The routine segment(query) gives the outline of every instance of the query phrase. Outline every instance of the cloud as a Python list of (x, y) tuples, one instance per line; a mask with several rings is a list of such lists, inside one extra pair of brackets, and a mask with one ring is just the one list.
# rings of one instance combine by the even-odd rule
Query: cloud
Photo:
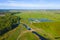
[(60, 7), (60, 5), (58, 4), (33, 4), (21, 3), (0, 3), (0, 6), (12, 6), (21, 7), (19, 6), (24, 7)]
[(0, 7), (3, 8), (7, 7), (10, 8), (14, 8), (12, 7), (17, 8), (30, 8), (34, 9), (32, 8), (37, 9), (47, 9), (45, 8), (49, 9), (53, 9), (51, 8), (55, 9), (53, 8), (57, 9), (55, 8), (60, 8), (60, 5), (55, 3), (47, 3), (49, 4), (41, 3), (35, 3), (37, 4), (23, 2), (19, 2), (12, 0), (8, 0), (8, 1), (4, 3), (0, 3)]

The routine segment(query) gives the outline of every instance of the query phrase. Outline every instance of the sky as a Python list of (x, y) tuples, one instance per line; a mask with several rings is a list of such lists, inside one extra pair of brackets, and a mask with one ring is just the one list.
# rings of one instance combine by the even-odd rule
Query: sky
[(60, 0), (0, 0), (0, 9), (60, 9)]

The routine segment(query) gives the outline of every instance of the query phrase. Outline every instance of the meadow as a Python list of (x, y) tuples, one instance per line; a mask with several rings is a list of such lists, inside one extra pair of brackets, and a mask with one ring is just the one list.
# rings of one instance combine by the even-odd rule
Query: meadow
[[(16, 14), (16, 16), (21, 17), (21, 20), (20, 21), (21, 23), (24, 23), (27, 24), (30, 28), (34, 29), (38, 33), (49, 40), (60, 40), (60, 10), (53, 10), (51, 11), (51, 10), (27, 10), (27, 11), (20, 11), (22, 13)], [(41, 40), (34, 34), (27, 30), (26, 28), (22, 26), (22, 24), (19, 25), (18, 27), (5, 34), (1, 38), (5, 38), (5, 40)], [(42, 22), (40, 21), (40, 22), (38, 22), (34, 20), (32, 21), (29, 21), (30, 18), (38, 20), (38, 19), (49, 19), (49, 20), (53, 20), (51, 22)], [(10, 33), (10, 32), (12, 32)], [(6, 37), (6, 36), (8, 36)], [(34, 22), (33, 21), (34, 21)], [(8, 35), (7, 35), (8, 34)]]
[[(23, 12), (19, 15), (19, 13), (18, 16), (20, 16), (22, 18), (21, 22), (22, 20), (22, 22), (25, 21), (23, 22), (29, 25), (29, 26), (35, 30), (40, 34), (45, 37), (51, 40), (60, 40), (59, 36), (60, 38), (60, 31), (59, 33), (60, 29), (60, 15), (59, 11), (25, 11)], [(38, 22), (35, 23), (31, 21), (27, 20), (30, 18), (35, 19), (40, 19), (45, 18), (51, 20), (53, 21), (51, 22), (42, 22), (36, 23)], [(40, 29), (41, 29), (41, 30), (40, 31)]]

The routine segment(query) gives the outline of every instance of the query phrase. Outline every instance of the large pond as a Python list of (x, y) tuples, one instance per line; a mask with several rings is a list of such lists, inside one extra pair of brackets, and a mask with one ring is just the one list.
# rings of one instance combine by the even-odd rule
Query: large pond
[(39, 18), (41, 19), (33, 18), (29, 18), (28, 21), (34, 21), (45, 22), (52, 22), (54, 21), (47, 18)]

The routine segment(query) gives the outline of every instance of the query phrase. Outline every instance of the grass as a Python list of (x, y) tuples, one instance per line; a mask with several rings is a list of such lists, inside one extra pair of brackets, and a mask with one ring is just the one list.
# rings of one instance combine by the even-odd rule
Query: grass
[[(21, 35), (21, 33), (28, 30), (25, 27), (22, 26), (22, 24), (20, 24), (18, 27), (12, 30), (2, 36), (0, 39), (0, 40), (17, 40), (18, 36)], [(38, 37), (36, 38), (36, 36), (30, 32), (29, 32), (26, 34), (26, 39), (29, 40), (31, 39), (31, 40), (36, 40), (36, 39), (39, 40)], [(21, 39), (18, 40), (22, 40), (22, 39), (25, 40), (25, 38), (24, 37), (21, 37)], [(23, 34), (24, 36), (25, 34)], [(27, 35), (29, 35), (27, 36)], [(28, 37), (28, 36), (30, 36)], [(27, 38), (28, 38), (28, 39)], [(31, 38), (32, 38), (32, 39)]]
[[(35, 34), (30, 33), (32, 32), (28, 32), (24, 34), (22, 34), (24, 35), (20, 37), (20, 40), (38, 40), (40, 39), (36, 36), (35, 35)], [(22, 39), (22, 37), (23, 37), (23, 38)]]
[[(55, 12), (51, 12), (49, 11), (49, 12), (22, 12), (20, 15), (18, 14), (18, 16), (20, 16), (22, 18), (22, 23), (24, 21), (24, 23), (27, 23), (31, 28), (35, 29), (37, 32), (44, 36), (44, 34), (46, 34), (47, 36), (45, 36), (46, 37), (48, 38), (49, 36), (50, 35), (52, 38), (51, 40), (53, 40), (56, 36), (58, 37), (60, 36), (60, 32), (59, 31), (60, 31), (60, 14), (57, 14), (57, 10), (56, 13)], [(41, 22), (41, 23), (33, 23), (31, 25), (28, 20), (29, 18), (36, 18), (36, 19), (40, 19), (40, 18), (47, 18), (54, 21), (53, 22)], [(36, 30), (38, 27), (39, 29), (43, 29), (43, 31), (45, 31), (45, 32), (40, 33), (40, 30), (38, 31), (38, 30)], [(60, 40), (59, 38), (58, 40)], [(48, 32), (48, 35), (47, 35)], [(43, 33), (45, 33), (43, 34)]]
[(1, 40), (3, 39), (8, 40), (16, 40), (19, 35), (21, 32), (22, 31), (26, 30), (23, 26), (23, 29), (21, 25), (18, 26), (18, 27), (12, 30), (5, 34), (1, 37)]
[(57, 14), (50, 12), (51, 13), (44, 12), (46, 13), (40, 12), (23, 12), (20, 14), (16, 14), (22, 18), (26, 19), (31, 18), (46, 18), (54, 20), (58, 21), (57, 20), (55, 20), (60, 18), (59, 14)]
[(34, 27), (38, 28), (42, 28), (46, 33), (52, 34), (52, 35), (55, 39), (56, 35), (58, 38), (60, 35), (60, 31), (59, 33), (60, 28), (60, 24), (59, 26), (60, 22), (45, 22), (43, 23), (35, 23), (31, 24), (35, 26)]
[[(41, 35), (52, 40), (57, 36), (57, 37), (60, 36), (60, 14), (55, 14), (59, 11), (54, 12), (56, 11), (23, 11), (22, 13), (18, 14), (15, 15), (21, 17), (21, 20), (20, 21), (24, 23), (25, 23), (32, 28)], [(7, 40), (16, 40), (17, 38), (20, 34), (22, 32), (26, 31), (26, 27), (25, 29), (22, 25), (19, 25), (18, 27), (11, 31), (7, 33), (3, 36), (0, 38), (5, 38)], [(30, 32), (26, 32), (28, 33), (23, 34), (20, 38), (19, 40), (40, 40), (35, 36), (37, 35), (35, 35)], [(31, 23), (33, 24), (29, 23), (28, 19), (30, 18), (34, 18), (38, 19), (43, 18), (47, 18), (54, 21), (55, 22), (47, 22), (35, 23)], [(60, 40), (59, 38), (58, 40)], [(7, 36), (7, 37), (6, 38), (6, 36)]]

